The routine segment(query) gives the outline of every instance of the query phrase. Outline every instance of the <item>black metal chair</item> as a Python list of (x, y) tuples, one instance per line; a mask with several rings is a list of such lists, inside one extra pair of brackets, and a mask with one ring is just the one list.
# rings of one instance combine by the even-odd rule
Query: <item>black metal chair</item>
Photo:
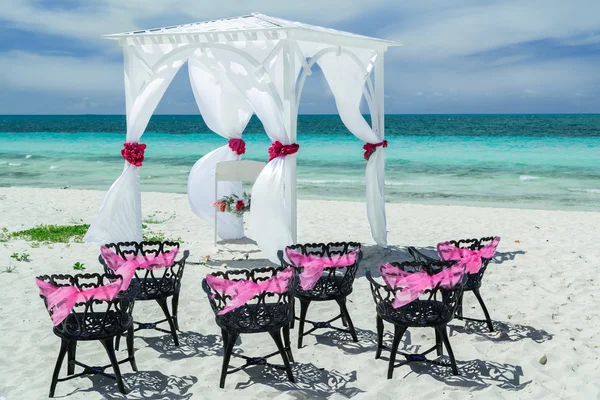
[[(144, 329), (154, 329), (166, 333), (170, 333), (176, 346), (180, 346), (177, 334), (179, 329), (178, 318), (178, 307), (181, 282), (186, 260), (190, 252), (186, 250), (181, 258), (168, 267), (159, 269), (148, 269), (138, 268), (132, 282), (136, 281), (139, 285), (140, 289), (136, 296), (137, 301), (156, 300), (163, 312), (166, 318), (149, 324), (133, 321), (137, 326), (134, 332)], [(180, 247), (179, 243), (167, 241), (163, 242), (123, 242), (107, 244), (106, 247), (126, 260), (128, 255), (143, 256), (152, 255), (156, 256)], [(99, 260), (107, 274), (115, 274), (108, 266), (101, 254)], [(165, 330), (156, 325), (168, 322), (170, 330)], [(169, 297), (172, 297), (171, 303), (172, 313), (169, 312), (167, 301)], [(117, 339), (117, 350), (120, 345)]]
[[(217, 314), (231, 302), (231, 297), (211, 288), (206, 279), (202, 280), (202, 286), (207, 295), (211, 306), (214, 312), (217, 325), (221, 328), (224, 350), (224, 354), (220, 379), (220, 388), (224, 387), (227, 374), (235, 373), (252, 365), (266, 365), (285, 370), (289, 381), (295, 382), (292, 372), (290, 362), (294, 362), (290, 346), (289, 334), (290, 324), (292, 317), (292, 278), (286, 292), (280, 294), (265, 292), (258, 294), (249, 302), (239, 307), (221, 315)], [(251, 334), (269, 332), (279, 351), (260, 357), (250, 357), (233, 353), (233, 347), (240, 334)], [(212, 276), (229, 280), (250, 280), (254, 282), (263, 282), (286, 268), (265, 267), (251, 270), (229, 270), (225, 272), (213, 272)], [(247, 360), (243, 366), (229, 370), (229, 363), (232, 355)], [(280, 353), (285, 366), (269, 364), (267, 359)], [(283, 330), (283, 342), (281, 336)]]
[[(395, 367), (402, 366), (410, 362), (426, 362), (451, 368), (454, 375), (459, 374), (454, 355), (449, 340), (446, 327), (447, 323), (452, 320), (457, 307), (465, 279), (463, 276), (457, 285), (452, 288), (442, 288), (439, 284), (434, 288), (426, 290), (421, 297), (396, 309), (392, 304), (396, 294), (402, 288), (391, 288), (386, 285), (376, 282), (368, 270), (366, 276), (370, 283), (372, 293), (376, 306), (376, 320), (378, 341), (375, 359), (379, 359), (383, 349), (390, 350), (390, 355), (387, 378), (391, 380)], [(408, 328), (431, 328), (435, 329), (436, 345), (421, 353), (415, 354), (400, 352), (407, 360), (395, 365), (399, 344), (401, 339)], [(391, 263), (392, 265), (405, 271), (414, 273), (424, 271), (431, 276), (455, 264), (453, 263), (437, 261), (433, 262), (413, 262)], [(383, 345), (384, 321), (394, 324), (394, 336), (391, 349)], [(450, 364), (435, 360), (426, 359), (426, 355), (436, 350), (439, 358), (443, 353), (442, 342), (445, 346), (450, 360)]]
[[(463, 294), (459, 299), (459, 303), (457, 308), (456, 317), (461, 320), (467, 320), (486, 323), (490, 332), (494, 332), (493, 324), (486, 306), (481, 296), (480, 291), (484, 274), (491, 259), (482, 257), (481, 268), (478, 273), (472, 274), (467, 273), (467, 280), (464, 287), (464, 292), (470, 291), (475, 295), (483, 311), (485, 320), (466, 317), (463, 316)], [(457, 241), (453, 240), (449, 242), (458, 248), (467, 248), (471, 250), (479, 250), (493, 241), (496, 237), (485, 237), (480, 239), (462, 239)], [(413, 247), (408, 247), (408, 251), (416, 261), (438, 261), (435, 259), (424, 255)]]
[[(346, 267), (326, 267), (323, 274), (312, 289), (304, 291), (300, 285), (299, 275), (305, 270), (302, 266), (296, 266), (289, 263), (285, 260), (283, 251), (277, 251), (282, 266), (294, 266), (296, 277), (294, 291), (294, 296), (300, 301), (300, 317), (295, 317), (295, 307), (292, 308), (294, 313), (290, 328), (294, 328), (294, 320), (299, 319), (298, 348), (302, 348), (303, 337), (318, 329), (327, 328), (350, 334), (354, 342), (359, 341), (351, 318), (346, 306), (346, 298), (352, 293), (356, 272), (363, 256), (360, 243), (354, 242), (337, 242), (325, 244), (321, 243), (291, 245), (286, 248), (302, 253), (304, 255), (314, 255), (320, 257), (328, 257), (345, 254), (355, 251), (359, 253), (355, 263)], [(309, 306), (312, 301), (331, 301), (336, 301), (340, 309), (340, 314), (324, 322), (307, 321), (306, 317)], [(330, 324), (340, 318), (345, 329), (333, 326)], [(305, 322), (312, 324), (312, 328), (305, 332), (304, 328)]]
[[(117, 297), (111, 300), (101, 300), (93, 298), (87, 301), (76, 303), (75, 307), (63, 321), (53, 328), (53, 333), (61, 338), (61, 346), (53, 374), (49, 393), (49, 397), (54, 397), (55, 390), (57, 383), (82, 376), (96, 374), (115, 379), (120, 393), (127, 393), (120, 373), (119, 364), (129, 361), (133, 370), (137, 372), (133, 344), (133, 321), (132, 312), (134, 305), (136, 293), (140, 286), (136, 283), (131, 285), (127, 291), (119, 293)], [(36, 277), (42, 281), (59, 287), (74, 286), (81, 290), (96, 288), (121, 279), (121, 275), (93, 274), (63, 275), (47, 275)], [(111, 364), (98, 367), (91, 367), (76, 360), (76, 347), (78, 341), (91, 341), (96, 340), (101, 342), (107, 353)], [(114, 340), (127, 332), (127, 344), (128, 358), (118, 361), (115, 354)], [(58, 378), (64, 358), (68, 352), (67, 377), (63, 378)], [(81, 372), (75, 375), (75, 365), (85, 369)], [(110, 375), (104, 372), (109, 367), (113, 368), (114, 375)], [(40, 295), (47, 308), (47, 300), (44, 295)], [(49, 311), (50, 317), (54, 313)]]

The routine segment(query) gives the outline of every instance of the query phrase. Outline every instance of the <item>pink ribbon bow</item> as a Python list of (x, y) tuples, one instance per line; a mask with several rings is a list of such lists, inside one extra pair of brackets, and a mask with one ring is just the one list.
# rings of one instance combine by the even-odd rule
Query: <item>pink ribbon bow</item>
[(488, 244), (477, 250), (473, 250), (466, 248), (460, 248), (449, 242), (438, 243), (437, 248), (439, 258), (443, 261), (462, 261), (466, 266), (466, 272), (470, 274), (474, 274), (478, 273), (482, 265), (482, 258), (490, 259), (493, 258), (500, 240), (500, 236), (497, 236)]
[(231, 300), (226, 304), (224, 308), (217, 313), (217, 315), (222, 315), (232, 311), (246, 304), (256, 296), (262, 293), (285, 293), (288, 289), (293, 273), (292, 268), (287, 268), (264, 281), (256, 282), (249, 280), (231, 280), (208, 274), (206, 278), (208, 285), (215, 291), (230, 296)]
[(36, 283), (40, 290), (40, 294), (46, 298), (48, 311), (52, 311), (51, 318), (55, 327), (66, 319), (77, 303), (86, 302), (93, 298), (99, 300), (109, 301), (115, 298), (121, 290), (121, 282), (118, 280), (97, 288), (81, 289), (75, 286), (56, 286), (52, 284), (36, 278)]
[(359, 250), (357, 250), (343, 254), (334, 254), (329, 257), (322, 257), (315, 255), (305, 255), (292, 249), (286, 248), (285, 251), (286, 255), (292, 264), (296, 267), (304, 267), (303, 271), (300, 275), (300, 285), (303, 290), (310, 290), (314, 287), (326, 268), (329, 267), (345, 267), (353, 265), (358, 258)]
[(401, 288), (402, 290), (396, 292), (392, 305), (395, 309), (405, 305), (419, 298), (426, 290), (435, 288), (438, 284), (442, 287), (449, 289), (457, 285), (461, 280), (465, 272), (465, 268), (462, 262), (458, 262), (454, 266), (447, 268), (436, 274), (430, 276), (426, 271), (414, 272), (407, 272), (389, 263), (380, 266), (380, 273), (387, 286), (391, 288)]
[(102, 256), (106, 262), (107, 266), (117, 274), (123, 276), (122, 291), (128, 288), (137, 268), (141, 268), (149, 270), (154, 270), (168, 267), (174, 265), (174, 260), (178, 252), (178, 248), (174, 248), (167, 252), (156, 255), (152, 254), (139, 256), (133, 255), (126, 255), (127, 261), (110, 250), (105, 245), (100, 248)]
[(285, 156), (297, 153), (299, 149), (299, 145), (295, 143), (288, 145), (284, 145), (278, 141), (274, 141), (268, 150), (269, 156), (269, 162), (274, 159), (278, 157), (285, 157)]

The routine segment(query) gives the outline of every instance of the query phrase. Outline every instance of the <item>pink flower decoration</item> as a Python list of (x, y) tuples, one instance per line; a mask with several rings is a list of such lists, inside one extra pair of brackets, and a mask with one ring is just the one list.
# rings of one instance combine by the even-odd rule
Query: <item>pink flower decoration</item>
[(297, 153), (299, 149), (299, 145), (295, 143), (288, 145), (284, 145), (278, 141), (274, 141), (268, 150), (269, 156), (269, 161), (270, 161), (278, 157), (285, 156)]
[(364, 156), (365, 160), (369, 160), (372, 154), (376, 151), (377, 147), (384, 147), (384, 148), (388, 146), (388, 144), (387, 139), (383, 141), (375, 144), (367, 143), (363, 146), (364, 151), (365, 149)]
[(122, 157), (129, 163), (137, 167), (141, 167), (144, 160), (144, 152), (146, 148), (146, 144), (135, 143), (129, 142), (125, 142), (124, 147), (121, 151)]
[(239, 210), (243, 209), (245, 206), (245, 204), (243, 200), (237, 200), (236, 205), (236, 209)]
[(237, 155), (241, 155), (245, 153), (246, 149), (244, 140), (236, 138), (229, 140), (228, 144), (231, 150), (237, 154)]

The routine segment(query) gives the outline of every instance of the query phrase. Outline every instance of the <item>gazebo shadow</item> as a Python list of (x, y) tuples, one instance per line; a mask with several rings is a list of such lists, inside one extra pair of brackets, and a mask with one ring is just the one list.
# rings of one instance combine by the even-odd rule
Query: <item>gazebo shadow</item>
[(180, 345), (176, 346), (173, 342), (171, 335), (165, 335), (158, 337), (136, 337), (136, 340), (141, 339), (145, 341), (151, 348), (160, 353), (159, 358), (165, 358), (171, 361), (181, 360), (186, 358), (197, 357), (222, 356), (223, 352), (222, 338), (218, 335), (203, 335), (196, 332), (188, 331), (178, 333)]
[(116, 400), (146, 399), (147, 400), (183, 400), (192, 398), (192, 393), (189, 393), (190, 389), (198, 380), (196, 376), (187, 375), (182, 377), (174, 376), (167, 376), (158, 371), (140, 371), (138, 372), (124, 374), (123, 378), (125, 385), (128, 390), (128, 394), (123, 394), (118, 391), (114, 380), (98, 375), (94, 375), (89, 378), (92, 382), (93, 386), (85, 390), (78, 389), (71, 393), (84, 392), (100, 393), (103, 399)]
[(485, 322), (471, 321), (465, 321), (464, 326), (460, 325), (448, 325), (451, 334), (454, 332), (468, 334), (474, 334), (480, 336), (485, 340), (489, 340), (493, 342), (514, 342), (525, 339), (530, 339), (538, 343), (542, 343), (553, 339), (553, 334), (541, 329), (537, 329), (530, 326), (514, 324), (507, 322), (497, 321), (493, 321), (494, 332), (489, 332)]
[(244, 389), (256, 384), (263, 384), (272, 387), (293, 397), (301, 398), (320, 399), (326, 399), (335, 394), (340, 394), (346, 397), (350, 398), (364, 391), (359, 388), (349, 385), (357, 380), (357, 372), (353, 371), (349, 373), (342, 373), (335, 370), (328, 371), (313, 364), (292, 363), (292, 371), (296, 381), (295, 383), (288, 381), (284, 372), (271, 366), (249, 367), (245, 371), (249, 376), (248, 382), (242, 382), (237, 384), (236, 389)]

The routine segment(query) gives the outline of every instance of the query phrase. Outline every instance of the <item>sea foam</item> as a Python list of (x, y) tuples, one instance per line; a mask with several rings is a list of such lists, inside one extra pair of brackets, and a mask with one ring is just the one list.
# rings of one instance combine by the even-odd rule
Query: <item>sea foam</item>
[(526, 175), (521, 175), (519, 178), (519, 180), (524, 181), (534, 180), (538, 180), (540, 178), (536, 176)]

